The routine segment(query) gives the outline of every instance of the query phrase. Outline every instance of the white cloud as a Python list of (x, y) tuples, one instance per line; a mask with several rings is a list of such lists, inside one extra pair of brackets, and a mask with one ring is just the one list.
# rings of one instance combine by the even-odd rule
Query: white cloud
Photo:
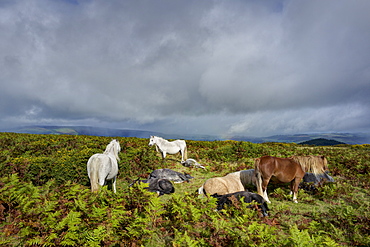
[(354, 4), (347, 1), (326, 2), (318, 1), (301, 2), (293, 1), (205, 1), (201, 3), (197, 1), (113, 1), (109, 3), (102, 1), (25, 1), (21, 0), (0, 4), (0, 29), (2, 36), (0, 43), (0, 101), (1, 125), (19, 122), (80, 123), (127, 127), (150, 128), (160, 131), (176, 133), (191, 132), (201, 133), (261, 135), (276, 132), (339, 131), (370, 127), (369, 111), (370, 75), (370, 34), (368, 30), (370, 3), (366, 1), (358, 1)]

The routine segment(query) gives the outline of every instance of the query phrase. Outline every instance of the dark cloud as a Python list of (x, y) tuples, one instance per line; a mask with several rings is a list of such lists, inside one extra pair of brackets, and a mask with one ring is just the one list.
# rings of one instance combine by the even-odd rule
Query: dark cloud
[(38, 123), (59, 124), (82, 124), (126, 128), (142, 128), (175, 133), (234, 134), (257, 135), (322, 131), (369, 131), (370, 57), (370, 34), (368, 30), (370, 2), (356, 0), (356, 4), (346, 1), (325, 2), (319, 1), (123, 1), (73, 1), (19, 0), (0, 3), (0, 31), (2, 35), (0, 42), (0, 81), (1, 125)]

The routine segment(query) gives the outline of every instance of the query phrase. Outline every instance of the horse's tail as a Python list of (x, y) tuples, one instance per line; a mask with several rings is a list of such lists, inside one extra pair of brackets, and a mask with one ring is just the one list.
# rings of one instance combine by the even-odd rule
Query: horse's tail
[(261, 173), (259, 169), (260, 162), (260, 158), (256, 158), (258, 159), (255, 159), (255, 169), (254, 169), (256, 181), (257, 193), (263, 197), (264, 195), (262, 188), (262, 178)]
[(99, 184), (98, 171), (98, 167), (97, 158), (95, 157), (91, 157), (88, 162), (89, 174), (88, 174), (90, 179), (91, 189), (92, 192), (95, 192), (99, 190)]

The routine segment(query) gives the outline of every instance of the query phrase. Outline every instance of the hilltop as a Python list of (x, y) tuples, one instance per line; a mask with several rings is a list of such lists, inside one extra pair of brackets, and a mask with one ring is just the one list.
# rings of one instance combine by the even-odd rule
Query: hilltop
[(334, 140), (330, 140), (322, 138), (316, 138), (318, 139), (314, 139), (307, 141), (299, 143), (299, 144), (304, 145), (324, 146), (332, 146), (336, 145), (345, 144), (345, 143)]

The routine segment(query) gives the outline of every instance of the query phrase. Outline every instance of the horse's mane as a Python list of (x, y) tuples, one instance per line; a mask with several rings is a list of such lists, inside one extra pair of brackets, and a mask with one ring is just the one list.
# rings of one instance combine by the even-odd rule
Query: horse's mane
[(155, 136), (154, 135), (155, 139), (156, 137), (160, 144), (161, 143), (168, 143), (169, 141), (161, 137)]
[(323, 156), (319, 156), (309, 155), (307, 156), (292, 156), (291, 158), (295, 161), (301, 165), (302, 169), (306, 172), (314, 173), (315, 174), (320, 174), (325, 173), (325, 171), (327, 168), (327, 161), (325, 157)]
[(119, 160), (121, 159), (119, 157), (118, 154), (120, 151), (120, 146), (118, 141), (114, 139), (114, 140), (111, 141), (107, 146), (104, 152), (104, 154), (108, 155), (110, 154), (114, 154), (114, 155), (118, 161)]

